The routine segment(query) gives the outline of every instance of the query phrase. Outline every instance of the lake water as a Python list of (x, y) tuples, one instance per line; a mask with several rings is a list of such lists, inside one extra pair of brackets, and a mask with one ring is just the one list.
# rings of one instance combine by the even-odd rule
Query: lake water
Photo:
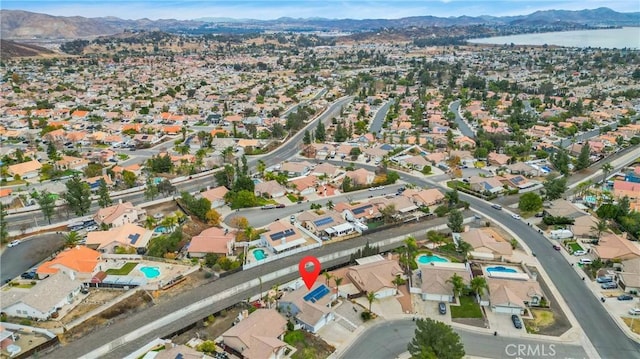
[(525, 34), (476, 39), (469, 40), (469, 43), (487, 44), (496, 44), (500, 45), (513, 43), (517, 45), (554, 45), (568, 47), (578, 47), (582, 48), (586, 47), (599, 48), (627, 48), (640, 49), (640, 27), (626, 27), (618, 29), (586, 30), (576, 31)]

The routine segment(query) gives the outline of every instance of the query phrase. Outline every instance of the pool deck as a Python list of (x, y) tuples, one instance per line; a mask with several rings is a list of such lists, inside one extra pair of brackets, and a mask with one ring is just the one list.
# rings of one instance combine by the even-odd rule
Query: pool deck
[(261, 250), (265, 252), (266, 258), (267, 258), (274, 255), (268, 248), (262, 247), (257, 247), (248, 251), (247, 254), (246, 262), (249, 263), (259, 262), (255, 257), (253, 253), (253, 252), (257, 250)]

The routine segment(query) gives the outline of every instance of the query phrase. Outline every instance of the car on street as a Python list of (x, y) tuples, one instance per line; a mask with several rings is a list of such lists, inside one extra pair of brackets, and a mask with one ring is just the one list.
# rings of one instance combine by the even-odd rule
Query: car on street
[(633, 296), (632, 296), (628, 294), (623, 294), (621, 295), (620, 295), (616, 298), (620, 301), (626, 301), (633, 300)]
[(588, 253), (584, 250), (577, 250), (572, 253), (575, 256), (580, 256), (585, 255)]
[(561, 249), (561, 247), (559, 245), (555, 244), (553, 245), (553, 249), (554, 249), (558, 251), (562, 250)]
[(492, 205), (491, 206), (491, 207), (497, 210), (502, 210), (502, 206), (498, 204), (494, 204)]
[(604, 276), (600, 277), (597, 277), (596, 280), (597, 283), (608, 283), (613, 281), (613, 278), (609, 276)]
[(515, 220), (520, 220), (521, 218), (521, 216), (517, 214), (512, 214), (512, 218), (517, 219)]
[(272, 204), (268, 205), (265, 205), (260, 208), (264, 210), (270, 209), (272, 209), (276, 208), (276, 206)]
[(277, 207), (275, 208), (285, 208), (285, 204), (279, 204), (275, 206)]
[(37, 277), (37, 273), (32, 271), (33, 272), (25, 272), (21, 274), (21, 278), (24, 279), (36, 279)]
[(438, 306), (439, 312), (441, 315), (445, 315), (446, 313), (446, 304), (443, 302), (439, 302)]
[(18, 240), (15, 240), (11, 241), (8, 245), (8, 247), (14, 247), (18, 245), (22, 241)]
[(522, 323), (520, 319), (517, 315), (513, 314), (511, 317), (513, 324), (516, 329), (522, 329)]
[(632, 308), (627, 312), (631, 315), (640, 315), (640, 308)]
[(619, 286), (614, 282), (608, 282), (610, 283), (605, 283), (601, 285), (601, 288), (604, 289), (615, 289)]

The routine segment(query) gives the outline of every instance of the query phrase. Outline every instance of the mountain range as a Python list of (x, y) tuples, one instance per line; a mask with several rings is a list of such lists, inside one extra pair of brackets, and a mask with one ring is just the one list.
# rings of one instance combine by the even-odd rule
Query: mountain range
[(470, 16), (448, 17), (420, 16), (391, 19), (365, 19), (364, 20), (312, 18), (303, 19), (283, 18), (271, 20), (234, 19), (224, 18), (201, 18), (190, 20), (180, 20), (170, 19), (152, 20), (148, 19), (128, 20), (112, 17), (89, 18), (77, 16), (67, 17), (50, 15), (19, 10), (0, 10), (0, 35), (1, 39), (22, 40), (61, 40), (85, 38), (121, 33), (125, 30), (155, 30), (170, 31), (198, 30), (197, 32), (219, 33), (236, 29), (256, 31), (330, 31), (353, 32), (372, 31), (384, 28), (400, 28), (442, 26), (489, 25), (504, 26), (542, 26), (565, 24), (573, 24), (591, 26), (640, 26), (640, 12), (628, 13), (620, 13), (607, 8), (598, 8), (578, 11), (558, 10), (539, 11), (526, 15), (501, 17), (487, 16)]

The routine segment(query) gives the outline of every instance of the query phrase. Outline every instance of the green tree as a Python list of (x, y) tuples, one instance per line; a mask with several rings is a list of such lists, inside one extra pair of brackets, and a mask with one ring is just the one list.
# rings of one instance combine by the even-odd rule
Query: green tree
[(414, 337), (408, 345), (408, 349), (412, 359), (461, 359), (465, 357), (465, 351), (459, 335), (448, 324), (428, 318), (417, 320)]
[(305, 145), (309, 145), (311, 143), (311, 139), (310, 132), (307, 130), (305, 130), (303, 138), (303, 142)]
[(597, 242), (599, 242), (601, 238), (603, 233), (607, 231), (608, 227), (607, 220), (603, 218), (597, 221), (591, 228), (592, 234), (593, 232), (597, 239)]
[(537, 211), (542, 208), (543, 202), (542, 198), (537, 194), (533, 192), (528, 192), (520, 196), (518, 208), (522, 211), (527, 212), (532, 212)]
[(75, 247), (81, 239), (79, 234), (74, 231), (72, 231), (62, 236), (65, 244), (65, 247), (70, 248)]
[(569, 167), (570, 159), (565, 149), (561, 149), (554, 154), (550, 159), (551, 162), (556, 169), (565, 176), (569, 174)]
[(75, 175), (65, 183), (67, 191), (62, 196), (64, 200), (68, 203), (70, 209), (78, 216), (83, 216), (88, 213), (91, 205), (91, 191), (89, 186), (86, 182), (82, 181), (78, 175)]
[(5, 243), (8, 239), (8, 235), (7, 222), (5, 219), (7, 215), (6, 209), (4, 205), (0, 202), (0, 241), (1, 243)]
[(606, 181), (608, 174), (612, 172), (614, 169), (613, 165), (612, 165), (609, 163), (604, 163), (601, 169), (603, 171), (603, 175), (602, 182), (603, 183)]
[(473, 278), (470, 282), (470, 289), (475, 293), (478, 295), (482, 295), (484, 291), (488, 289), (488, 286), (486, 280), (483, 276), (478, 276)]
[(124, 170), (122, 174), (123, 180), (124, 183), (127, 188), (131, 188), (135, 186), (136, 185), (137, 177), (134, 173), (130, 171)]
[(381, 215), (384, 222), (385, 223), (393, 223), (397, 221), (397, 217), (396, 217), (398, 210), (397, 212), (396, 208), (394, 204), (388, 204), (383, 208), (379, 210)]
[(463, 217), (462, 213), (458, 210), (456, 209), (452, 209), (449, 213), (448, 223), (447, 226), (453, 231), (451, 232), (460, 233), (463, 231)]
[(98, 194), (99, 197), (97, 201), (99, 206), (103, 208), (110, 206), (113, 202), (111, 198), (110, 197), (109, 190), (107, 186), (106, 182), (103, 178), (100, 182), (97, 194)]
[(459, 203), (459, 195), (456, 189), (445, 193), (445, 199), (447, 202), (449, 207), (451, 208), (455, 206)]
[(326, 280), (326, 284), (328, 288), (329, 286), (329, 281), (333, 278), (333, 274), (332, 276), (328, 271), (326, 271), (322, 273)]
[(158, 186), (157, 186), (151, 178), (148, 178), (145, 185), (144, 195), (145, 199), (150, 200), (154, 200), (159, 194)]
[(576, 167), (575, 165), (576, 170), (581, 170), (586, 168), (589, 167), (590, 163), (590, 155), (591, 151), (589, 143), (587, 141), (582, 147), (579, 155), (576, 161)]
[(453, 288), (453, 292), (454, 296), (459, 297), (462, 293), (465, 287), (464, 283), (463, 278), (456, 273), (454, 273), (453, 276), (446, 280), (446, 283), (450, 283), (451, 284)]
[(47, 154), (50, 161), (56, 161), (60, 159), (57, 149), (54, 143), (54, 141), (49, 141), (47, 147)]
[(546, 199), (550, 201), (561, 198), (565, 192), (567, 188), (567, 179), (564, 177), (559, 177), (551, 173), (543, 183), (543, 193)]
[(318, 142), (324, 142), (326, 139), (326, 132), (324, 124), (321, 122), (323, 121), (319, 121), (315, 131), (315, 140)]
[(339, 288), (341, 284), (342, 283), (344, 278), (342, 277), (340, 277), (334, 276), (334, 282), (336, 287), (336, 291), (338, 296), (340, 295), (339, 290)]
[(174, 194), (177, 190), (176, 188), (168, 179), (164, 179), (157, 185), (157, 189), (159, 193), (163, 194), (165, 196), (169, 196), (167, 195)]
[(39, 205), (43, 215), (50, 225), (51, 223), (51, 218), (55, 212), (55, 196), (44, 189), (39, 195), (34, 195), (38, 204)]
[(373, 302), (377, 300), (377, 298), (374, 292), (367, 292), (366, 294), (366, 298), (369, 304), (368, 311), (371, 312), (372, 304)]

